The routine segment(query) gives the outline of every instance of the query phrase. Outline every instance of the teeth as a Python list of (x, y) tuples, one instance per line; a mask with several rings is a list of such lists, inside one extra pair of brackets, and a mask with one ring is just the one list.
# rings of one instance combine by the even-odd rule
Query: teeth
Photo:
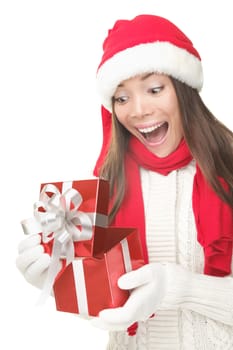
[(150, 127), (144, 128), (138, 128), (139, 132), (144, 133), (149, 133), (157, 129), (162, 126), (165, 122), (162, 122), (158, 124)]

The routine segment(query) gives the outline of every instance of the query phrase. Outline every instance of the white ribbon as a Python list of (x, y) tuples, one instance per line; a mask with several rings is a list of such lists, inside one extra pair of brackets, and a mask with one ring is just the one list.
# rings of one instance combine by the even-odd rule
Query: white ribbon
[(124, 239), (120, 242), (122, 247), (123, 258), (125, 267), (126, 273), (130, 272), (132, 269), (132, 264), (131, 262), (129, 248), (127, 239), (126, 238)]
[(59, 260), (63, 255), (66, 259), (67, 266), (74, 258), (74, 248), (73, 241), (89, 240), (92, 236), (92, 221), (88, 214), (77, 210), (82, 202), (82, 196), (78, 191), (72, 188), (69, 188), (62, 194), (54, 184), (48, 184), (43, 187), (40, 196), (40, 200), (34, 204), (34, 217), (21, 222), (23, 229), (26, 234), (31, 233), (42, 233), (42, 238), (43, 242), (48, 242), (53, 239), (54, 240), (51, 258), (51, 263), (48, 271), (48, 275), (43, 289), (39, 303), (43, 302), (51, 292), (56, 276), (59, 271)]
[(74, 261), (73, 261), (72, 265), (73, 269), (73, 273), (75, 286), (77, 305), (78, 305), (79, 314), (87, 316), (88, 314), (88, 305), (87, 294), (85, 278), (83, 264), (83, 259), (78, 259)]

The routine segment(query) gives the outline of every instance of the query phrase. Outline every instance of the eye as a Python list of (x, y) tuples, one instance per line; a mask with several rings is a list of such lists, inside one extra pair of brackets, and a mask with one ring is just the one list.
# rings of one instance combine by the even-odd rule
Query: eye
[(114, 103), (123, 104), (128, 101), (128, 97), (127, 96), (123, 96), (115, 97), (114, 95), (113, 100)]
[(155, 86), (157, 87), (150, 88), (149, 91), (150, 92), (153, 94), (158, 94), (161, 90), (162, 92), (163, 86)]

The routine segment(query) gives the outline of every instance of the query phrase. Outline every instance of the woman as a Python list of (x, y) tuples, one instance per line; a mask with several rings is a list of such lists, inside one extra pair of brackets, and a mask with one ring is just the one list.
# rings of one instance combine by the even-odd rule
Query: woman
[[(212, 115), (199, 96), (203, 81), (201, 59), (191, 41), (171, 22), (161, 17), (150, 15), (140, 15), (131, 20), (119, 20), (109, 32), (103, 46), (104, 53), (97, 73), (97, 82), (103, 106), (102, 113), (104, 143), (93, 173), (110, 181), (112, 199), (110, 219), (113, 226), (133, 226), (139, 228), (146, 264), (142, 268), (124, 275), (119, 280), (119, 287), (132, 291), (124, 307), (100, 311), (99, 317), (92, 319), (94, 325), (110, 330), (109, 349), (160, 349), (178, 350), (233, 349), (233, 280), (231, 276), (233, 225), (233, 159), (232, 154), (233, 134)], [(42, 271), (45, 276), (50, 261), (41, 247), (39, 237), (21, 243), (17, 265), (31, 283), (36, 284)], [(29, 251), (36, 252), (33, 259), (25, 259)]]

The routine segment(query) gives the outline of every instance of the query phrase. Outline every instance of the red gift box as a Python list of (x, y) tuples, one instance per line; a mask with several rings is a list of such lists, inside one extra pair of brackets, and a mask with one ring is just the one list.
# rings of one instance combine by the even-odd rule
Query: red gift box
[[(41, 296), (40, 303), (45, 300), (53, 288), (54, 292), (57, 310), (93, 316), (97, 315), (99, 311), (105, 308), (117, 307), (123, 305), (130, 293), (120, 289), (117, 284), (118, 278), (123, 274), (144, 264), (143, 256), (138, 231), (134, 228), (118, 228), (108, 227), (109, 184), (106, 180), (98, 179), (90, 179), (67, 182), (46, 183), (41, 185), (40, 200), (34, 204), (34, 218), (22, 221), (25, 233), (32, 233), (41, 232), (42, 242), (46, 252), (52, 256), (52, 260)], [(60, 259), (64, 259), (63, 269), (57, 276)]]
[(137, 229), (131, 228), (102, 228), (96, 227), (95, 232), (102, 238), (98, 245), (94, 246), (93, 257), (89, 257), (77, 258), (71, 263), (58, 275), (53, 287), (57, 310), (60, 311), (92, 316), (96, 316), (102, 309), (122, 306), (129, 297), (129, 291), (120, 289), (117, 284), (118, 278), (125, 273), (140, 267), (144, 262), (139, 235)]

